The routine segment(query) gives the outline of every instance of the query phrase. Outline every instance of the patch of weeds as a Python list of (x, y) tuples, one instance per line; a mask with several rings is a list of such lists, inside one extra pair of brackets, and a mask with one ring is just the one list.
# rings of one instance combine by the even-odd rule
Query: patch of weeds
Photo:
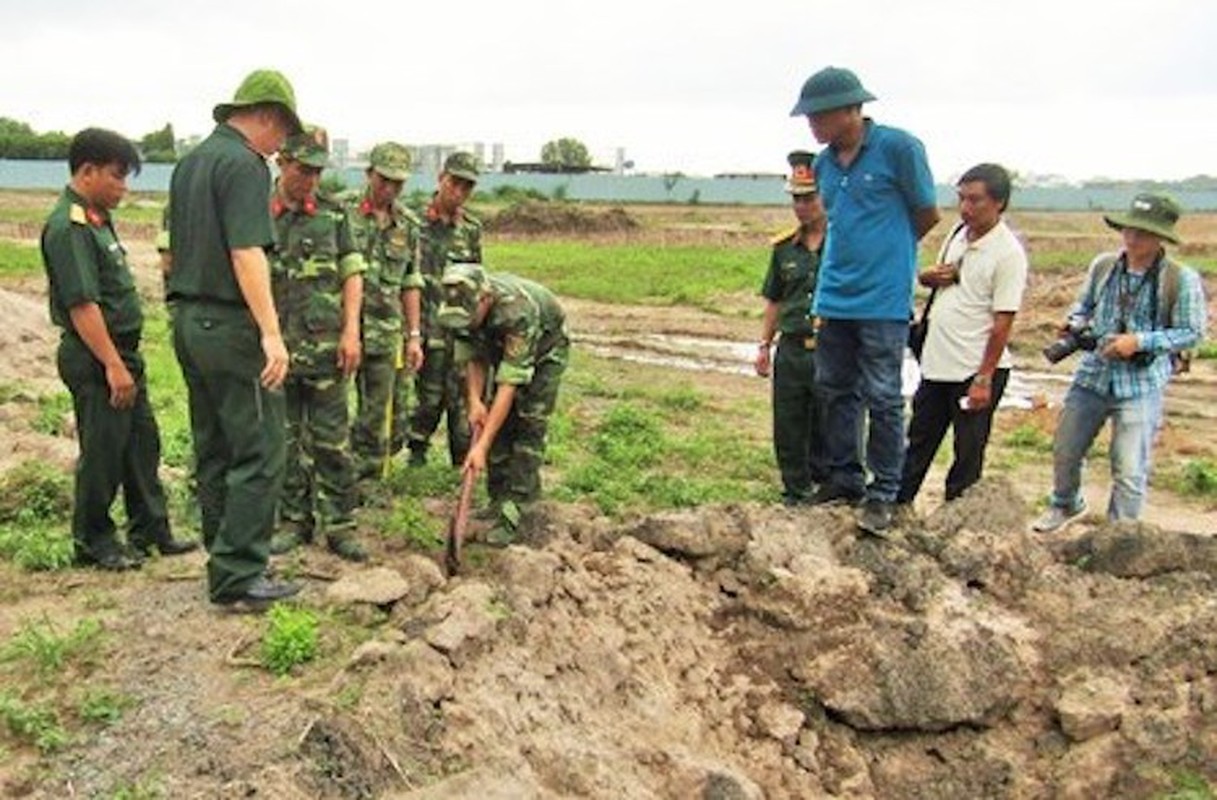
[(396, 502), (388, 520), (380, 529), (383, 535), (403, 539), (411, 545), (424, 551), (434, 551), (444, 546), (444, 530), (441, 522), (425, 510), (416, 496), (406, 496)]
[(1004, 442), (1007, 446), (1039, 452), (1052, 452), (1053, 437), (1032, 424), (1024, 423), (1017, 427), (1008, 434)]
[(161, 800), (167, 796), (158, 776), (144, 776), (132, 783), (126, 783), (116, 786), (109, 796), (109, 800)]
[(691, 387), (686, 386), (663, 392), (656, 397), (657, 404), (665, 410), (681, 412), (691, 412), (700, 409), (704, 402), (702, 394)]
[(40, 461), (23, 461), (0, 476), (0, 523), (36, 520), (66, 520), (71, 511), (72, 499), (70, 479), (63, 472)]
[(60, 749), (68, 743), (68, 734), (61, 724), (55, 709), (43, 704), (25, 702), (12, 692), (0, 690), (0, 718), (11, 736), (22, 742), (32, 745), (44, 754)]
[(509, 619), (513, 614), (512, 608), (504, 598), (495, 596), (488, 601), (486, 610), (490, 617), (497, 621)]
[(57, 571), (71, 567), (74, 550), (71, 536), (64, 524), (33, 521), (26, 524), (16, 522), (0, 524), (0, 556), (10, 561), (21, 569), (29, 571)]
[(119, 721), (127, 709), (131, 707), (134, 701), (131, 697), (121, 693), (102, 688), (89, 688), (79, 698), (76, 706), (79, 717), (84, 721), (111, 725)]
[(1217, 359), (1217, 342), (1206, 341), (1199, 344), (1195, 350), (1193, 357), (1197, 359)]
[(1156, 800), (1217, 800), (1213, 785), (1203, 776), (1193, 772), (1184, 770), (1172, 772), (1171, 777), (1172, 788), (1166, 792), (1156, 796)]
[(43, 271), (40, 251), (38, 247), (23, 243), (7, 241), (0, 241), (0, 276), (11, 277), (39, 274)]
[(66, 392), (58, 392), (39, 396), (37, 402), (38, 411), (30, 426), (37, 432), (54, 436), (65, 436), (70, 429), (69, 422), (73, 409), (71, 395)]
[(630, 403), (615, 405), (597, 427), (591, 441), (592, 452), (605, 462), (622, 467), (641, 467), (650, 465), (658, 459), (663, 445), (663, 431), (660, 421), (652, 414)]
[(20, 660), (30, 662), (40, 675), (45, 676), (59, 672), (72, 660), (91, 664), (98, 654), (98, 645), (103, 634), (101, 622), (93, 618), (80, 619), (71, 631), (61, 634), (49, 618), (44, 617), (40, 622), (28, 621), (10, 637), (9, 641), (0, 650), (0, 660), (7, 661)]
[(1183, 494), (1202, 497), (1217, 497), (1217, 463), (1207, 457), (1185, 461), (1178, 482), (1179, 491)]
[[(391, 470), (385, 485), (393, 496), (427, 497), (447, 496), (458, 488), (461, 480), (460, 471), (446, 464), (436, 463), (429, 463), (421, 467), (397, 468)], [(437, 462), (438, 455), (431, 462)]]
[(294, 667), (314, 659), (318, 652), (318, 619), (310, 610), (279, 603), (272, 607), (267, 616), (267, 628), (263, 636), (260, 653), (260, 661), (264, 667), (279, 676), (287, 675)]
[(350, 711), (357, 707), (363, 697), (364, 687), (362, 681), (349, 683), (334, 695), (333, 702), (338, 709), (345, 711)]

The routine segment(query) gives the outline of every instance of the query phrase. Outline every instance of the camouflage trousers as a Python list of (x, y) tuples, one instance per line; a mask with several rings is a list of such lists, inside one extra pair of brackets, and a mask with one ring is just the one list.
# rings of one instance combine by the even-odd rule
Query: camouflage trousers
[(405, 441), (413, 453), (425, 453), (442, 417), (446, 414), (449, 452), (452, 465), (457, 466), (464, 462), (470, 443), (470, 430), (467, 415), (465, 395), (465, 382), (463, 373), (455, 364), (451, 339), (428, 341), (426, 349), (424, 363), (415, 380), (416, 405), (410, 416)]
[(287, 410), (286, 441), (287, 458), (285, 479), (280, 502), (280, 520), (297, 528), (309, 539), (317, 531), (328, 533), (353, 528), (355, 524), (353, 519), (355, 476), (349, 441), (348, 382), (339, 375), (326, 376), (290, 376), (284, 386)]
[(488, 492), (492, 505), (500, 506), (509, 501), (520, 504), (539, 499), (541, 492), (540, 470), (543, 463), (548, 422), (556, 406), (561, 379), (569, 359), (569, 342), (564, 335), (555, 346), (538, 358), (532, 382), (517, 387), (513, 405), (502, 428), (492, 444), (488, 455), (487, 478)]
[(396, 408), (395, 385), (397, 378), (396, 356), (392, 353), (365, 353), (356, 377), (357, 411), (351, 431), (351, 442), (358, 478), (362, 480), (380, 477), (387, 459), (400, 450), (401, 442), (394, 448), (389, 435), (393, 424), (390, 415), (404, 414), (404, 410)]

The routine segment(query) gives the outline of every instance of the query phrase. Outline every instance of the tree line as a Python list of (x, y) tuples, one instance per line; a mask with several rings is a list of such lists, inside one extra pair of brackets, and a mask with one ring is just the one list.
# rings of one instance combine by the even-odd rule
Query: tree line
[[(0, 159), (63, 160), (67, 159), (71, 135), (58, 131), (38, 133), (27, 123), (0, 116)], [(151, 163), (170, 163), (176, 161), (175, 137), (172, 125), (168, 123), (162, 128), (145, 135), (135, 142), (144, 161)]]

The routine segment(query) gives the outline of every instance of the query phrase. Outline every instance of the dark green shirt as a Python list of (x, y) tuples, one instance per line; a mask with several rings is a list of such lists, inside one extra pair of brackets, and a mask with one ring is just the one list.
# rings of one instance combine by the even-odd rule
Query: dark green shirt
[(74, 332), (70, 316), (71, 308), (91, 301), (100, 307), (107, 329), (112, 337), (139, 332), (142, 326), (142, 314), (135, 284), (122, 247), (107, 212), (89, 207), (85, 200), (70, 187), (66, 187), (44, 225), (41, 236), (41, 253), (49, 284), (50, 319), (61, 329)]
[(819, 264), (819, 254), (804, 247), (797, 229), (774, 242), (769, 268), (761, 292), (762, 296), (779, 305), (778, 332), (798, 336), (808, 336), (813, 334), (810, 312)]
[(487, 279), (495, 301), (482, 325), (464, 337), (458, 337), (456, 358), (459, 363), (473, 358), (496, 367), (495, 380), (504, 384), (525, 385), (532, 382), (537, 362), (555, 347), (567, 341), (564, 313), (555, 296), (549, 289), (532, 281), (505, 273), (489, 273)]
[(173, 255), (173, 267), (168, 280), (169, 299), (193, 299), (245, 305), (231, 262), (231, 250), (253, 247), (270, 248), (274, 243), (274, 234), (269, 211), (270, 173), (265, 161), (235, 128), (220, 123), (207, 139), (183, 158), (174, 169), (170, 187), (170, 238)]

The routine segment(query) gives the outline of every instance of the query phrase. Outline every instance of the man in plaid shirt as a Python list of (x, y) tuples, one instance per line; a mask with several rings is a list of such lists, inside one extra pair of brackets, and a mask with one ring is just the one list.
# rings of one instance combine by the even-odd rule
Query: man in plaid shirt
[(1076, 343), (1085, 349), (1064, 403), (1054, 440), (1054, 486), (1049, 509), (1033, 526), (1037, 532), (1057, 531), (1087, 510), (1080, 493), (1082, 463), (1088, 449), (1108, 418), (1112, 421), (1111, 457), (1113, 481), (1107, 512), (1108, 520), (1138, 519), (1145, 497), (1154, 436), (1161, 418), (1165, 388), (1172, 374), (1172, 355), (1194, 346), (1203, 334), (1206, 322), (1205, 300), (1198, 272), (1166, 257), (1164, 242), (1179, 243), (1174, 227), (1181, 213), (1178, 204), (1165, 194), (1147, 193), (1135, 196), (1128, 213), (1104, 216), (1106, 224), (1122, 233), (1123, 247), (1118, 253), (1100, 255), (1091, 265), (1083, 290), (1070, 315), (1068, 329), (1062, 332), (1063, 352)]

